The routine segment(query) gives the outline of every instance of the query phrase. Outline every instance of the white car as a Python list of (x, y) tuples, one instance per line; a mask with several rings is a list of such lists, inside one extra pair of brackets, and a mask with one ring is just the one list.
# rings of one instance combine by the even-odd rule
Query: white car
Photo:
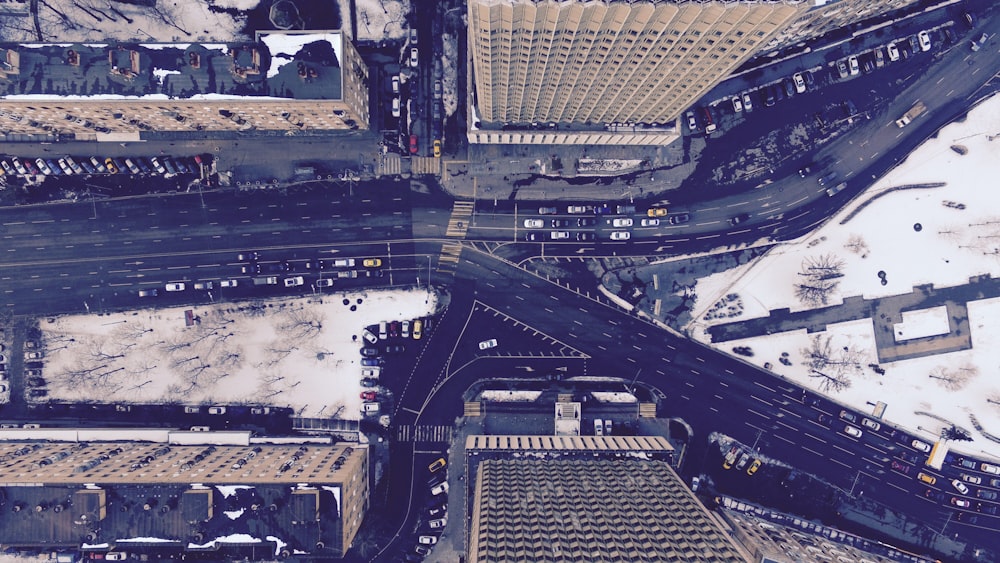
[(567, 231), (550, 231), (550, 238), (553, 240), (564, 240), (570, 238), (570, 233)]
[(743, 93), (742, 96), (743, 105), (746, 111), (748, 112), (752, 111), (753, 107), (751, 99), (749, 93)]
[(849, 72), (851, 76), (859, 75), (860, 69), (857, 56), (850, 56), (848, 60), (849, 68)]
[(238, 286), (238, 280), (232, 279), (228, 280), (222, 280), (220, 284), (221, 288), (233, 288)]
[(449, 492), (449, 487), (447, 482), (442, 482), (431, 489), (432, 495), (438, 495)]
[(890, 62), (894, 62), (900, 60), (900, 54), (895, 44), (896, 43), (890, 43), (886, 48), (887, 52)]
[(400, 90), (400, 81), (398, 76), (392, 76), (391, 80), (392, 90), (393, 94), (399, 94)]
[(437, 519), (429, 521), (429, 527), (432, 529), (440, 529), (445, 527), (447, 523), (447, 518), (440, 518), (442, 519)]
[(993, 474), (1000, 475), (1000, 466), (990, 464), (985, 462), (981, 464), (981, 470)]
[(967, 486), (961, 481), (956, 479), (951, 482), (952, 486), (962, 494), (968, 494), (969, 490)]
[(610, 236), (611, 240), (618, 241), (625, 241), (630, 239), (630, 233), (626, 231), (613, 231)]
[(400, 100), (398, 97), (394, 97), (392, 101), (392, 116), (398, 119), (401, 115), (400, 104)]
[(862, 434), (861, 430), (855, 427), (850, 425), (846, 425), (844, 432), (850, 436), (857, 438), (861, 438)]
[(693, 111), (687, 111), (686, 115), (688, 122), (689, 129), (693, 132), (697, 130), (697, 124), (694, 113)]
[(438, 539), (436, 536), (421, 535), (423, 536), (419, 536), (418, 541), (420, 544), (427, 545), (433, 545), (437, 543)]
[(544, 220), (538, 219), (526, 219), (523, 223), (524, 227), (529, 229), (542, 228), (544, 227)]
[(284, 278), (284, 287), (295, 287), (304, 285), (304, 280), (302, 276), (295, 276), (297, 277)]
[(880, 428), (880, 423), (867, 418), (862, 418), (862, 425), (874, 431), (878, 431)]
[(184, 291), (186, 287), (184, 283), (169, 283), (165, 285), (166, 292), (175, 292)]
[(926, 31), (920, 31), (917, 35), (921, 51), (925, 52), (931, 49), (931, 43), (929, 35)]
[(640, 220), (640, 225), (643, 227), (652, 227), (659, 226), (661, 220), (657, 219), (647, 219), (649, 218)]
[(213, 415), (222, 415), (226, 413), (226, 407), (214, 406), (208, 408), (208, 414)]
[(805, 82), (801, 73), (797, 73), (793, 75), (793, 80), (795, 87), (796, 93), (804, 93), (806, 90), (806, 86)]
[(588, 210), (586, 206), (577, 206), (571, 205), (567, 207), (567, 213), (572, 214), (579, 214), (586, 213)]
[(481, 341), (478, 345), (480, 350), (485, 350), (497, 347), (498, 343), (497, 339), (488, 339), (490, 340)]
[(38, 157), (35, 162), (42, 174), (47, 175), (51, 175), (52, 173), (51, 169), (48, 166), (46, 162), (42, 159)]
[(367, 378), (371, 378), (378, 379), (380, 374), (381, 368), (377, 366), (373, 367), (363, 368), (361, 373), (362, 377)]
[(928, 444), (921, 441), (915, 439), (911, 443), (912, 447), (920, 451), (926, 453), (931, 451), (931, 446)]
[(412, 68), (417, 68), (419, 63), (418, 56), (418, 48), (414, 47), (410, 49), (410, 56), (409, 63)]
[(333, 279), (325, 278), (324, 279), (320, 279), (316, 281), (315, 286), (321, 288), (327, 287), (331, 287), (334, 283)]
[(743, 108), (743, 104), (739, 96), (734, 96), (732, 99), (732, 103), (734, 112), (738, 113), (742, 112)]
[(611, 221), (612, 227), (629, 227), (633, 226), (633, 219), (629, 218), (616, 218)]

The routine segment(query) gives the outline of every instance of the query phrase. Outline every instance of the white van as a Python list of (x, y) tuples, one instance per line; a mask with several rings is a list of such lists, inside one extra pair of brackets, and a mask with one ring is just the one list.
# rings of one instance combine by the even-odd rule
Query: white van
[(351, 267), (355, 267), (355, 259), (351, 258), (346, 258), (344, 259), (335, 259), (333, 262), (333, 266), (338, 268)]
[(379, 340), (386, 340), (388, 336), (387, 329), (387, 322), (383, 321), (379, 323)]
[(371, 414), (378, 413), (380, 409), (379, 403), (375, 402), (364, 402), (361, 407), (361, 412), (364, 414)]

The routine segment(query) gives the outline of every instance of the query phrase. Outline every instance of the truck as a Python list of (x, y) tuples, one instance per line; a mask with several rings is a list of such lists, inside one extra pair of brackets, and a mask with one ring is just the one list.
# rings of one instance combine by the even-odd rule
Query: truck
[(278, 277), (274, 276), (265, 277), (253, 278), (253, 283), (255, 286), (274, 285), (278, 285)]
[(895, 121), (896, 125), (901, 128), (905, 127), (908, 124), (914, 119), (926, 111), (926, 107), (922, 102), (918, 101), (915, 105), (908, 110), (903, 116)]

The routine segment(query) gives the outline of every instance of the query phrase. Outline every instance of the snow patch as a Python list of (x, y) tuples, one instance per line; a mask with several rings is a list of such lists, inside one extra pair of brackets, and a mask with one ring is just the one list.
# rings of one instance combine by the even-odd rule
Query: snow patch
[(239, 490), (251, 490), (255, 488), (253, 486), (235, 485), (230, 486), (226, 485), (216, 485), (215, 488), (222, 494), (224, 498), (228, 498), (237, 494)]
[(236, 511), (224, 511), (223, 514), (232, 520), (235, 520), (242, 516), (245, 512), (245, 509), (242, 508)]
[(537, 400), (542, 391), (517, 391), (495, 390), (486, 390), (481, 393), (481, 398), (488, 401), (499, 402), (511, 402), (524, 401), (528, 402)]
[(932, 308), (916, 311), (910, 311), (902, 312), (902, 322), (893, 324), (894, 336), (896, 341), (902, 341), (950, 333), (949, 318), (946, 305)]
[(633, 394), (622, 392), (593, 392), (589, 394), (596, 400), (600, 402), (615, 403), (633, 403), (637, 402), (637, 398)]

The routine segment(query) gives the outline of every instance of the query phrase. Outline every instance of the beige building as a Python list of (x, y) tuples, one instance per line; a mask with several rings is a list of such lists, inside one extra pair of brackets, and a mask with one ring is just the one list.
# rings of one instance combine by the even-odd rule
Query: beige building
[(237, 44), (0, 44), (0, 140), (30, 140), (48, 137), (74, 137), (79, 140), (138, 140), (159, 133), (198, 136), (207, 131), (255, 132), (297, 134), (368, 128), (368, 69), (351, 43), (341, 32), (260, 32), (257, 42)]
[(468, 34), (474, 106), (478, 120), (469, 131), (470, 142), (507, 143), (568, 143), (657, 144), (676, 138), (675, 124), (682, 112), (801, 16), (810, 7), (807, 2), (788, 0), (749, 2), (655, 0), (630, 2), (622, 0), (468, 0)]
[[(184, 445), (148, 442), (49, 442), (27, 441), (0, 441), (0, 545), (26, 549), (71, 549), (168, 554), (210, 552), (216, 560), (283, 558), (294, 552), (330, 559), (342, 557), (355, 539), (369, 502), (369, 461), (367, 448), (356, 444), (316, 444)], [(203, 432), (209, 441), (213, 433)]]
[(469, 563), (502, 561), (547, 562), (593, 561), (650, 562), (750, 562), (750, 555), (734, 541), (722, 520), (705, 508), (670, 465), (674, 448), (661, 436), (498, 436), (474, 435), (466, 438), (466, 473), (470, 486), (474, 487), (468, 537), (468, 559)]
[(847, 29), (866, 20), (874, 20), (890, 12), (904, 8), (917, 2), (917, 0), (813, 0), (809, 2), (810, 9), (776, 36), (762, 49), (762, 53), (785, 48), (804, 42), (816, 39), (831, 32)]

